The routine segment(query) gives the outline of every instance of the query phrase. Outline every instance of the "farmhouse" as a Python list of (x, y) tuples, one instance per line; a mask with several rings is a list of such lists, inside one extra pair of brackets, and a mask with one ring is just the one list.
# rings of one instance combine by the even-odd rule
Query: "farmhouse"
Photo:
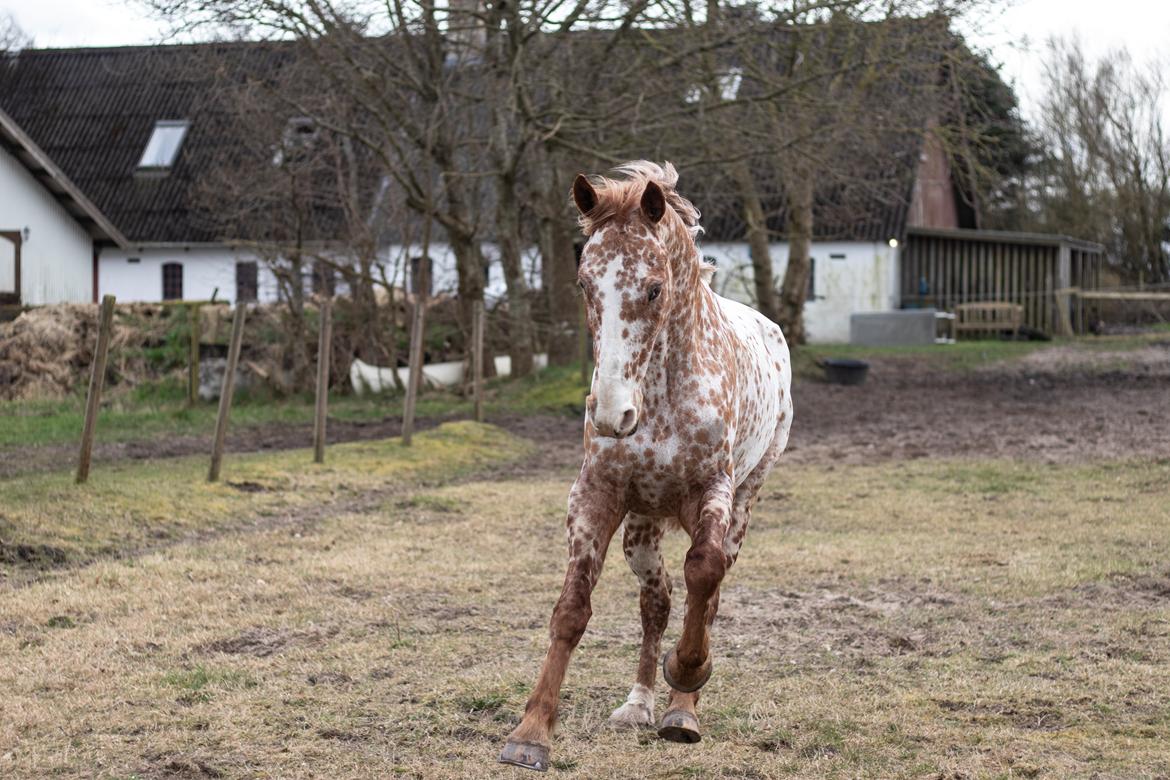
[[(189, 299), (252, 300), (275, 297), (275, 289), (254, 256), (238, 251), (201, 221), (196, 205), (200, 174), (216, 144), (217, 117), (201, 112), (207, 101), (198, 86), (208, 80), (191, 77), (185, 61), (196, 47), (164, 47), (155, 54), (148, 46), (110, 49), (26, 50), (10, 58), (0, 75), (0, 104), (30, 143), (36, 144), (45, 165), (58, 166), (82, 201), (101, 213), (109, 232), (81, 242), (79, 232), (49, 221), (38, 227), (14, 209), (27, 198), (10, 175), (0, 181), (0, 227), (30, 234), (20, 258), (24, 278), (37, 274), (53, 276), (54, 295), (47, 296), (25, 283), (20, 302), (33, 305), (61, 300), (90, 301), (111, 293), (123, 302)], [(51, 241), (69, 248), (56, 251), (54, 265), (29, 252), (39, 243)]]
[[(288, 44), (253, 43), (21, 51), (0, 68), (0, 107), (4, 112), (0, 176), (0, 291), (7, 302), (32, 305), (62, 301), (89, 301), (110, 293), (123, 302), (171, 300), (274, 301), (286, 292), (254, 249), (256, 242), (245, 232), (229, 233), (207, 213), (207, 194), (219, 186), (212, 173), (247, 142), (219, 99), (224, 67), (217, 56), (230, 49), (232, 69), (263, 76), (290, 60)], [(921, 243), (920, 231), (974, 229), (974, 215), (965, 207), (942, 146), (927, 133), (899, 155), (901, 195), (855, 199), (846, 204), (818, 201), (805, 319), (810, 341), (848, 341), (851, 314), (897, 310), (910, 298), (921, 303), (922, 279), (909, 279), (903, 266), (907, 244)], [(707, 227), (701, 250), (719, 268), (714, 284), (721, 293), (751, 303), (753, 298), (749, 252), (733, 198), (721, 193), (695, 194)], [(415, 275), (408, 272), (420, 252), (396, 237), (382, 236), (376, 252), (389, 277), (408, 287)], [(455, 290), (455, 256), (440, 240), (432, 246), (432, 292)], [(503, 275), (490, 242), (485, 242), (487, 296), (495, 299), (505, 294)], [(788, 245), (779, 240), (770, 246), (777, 281), (783, 277)], [(525, 254), (530, 284), (540, 286), (540, 258), (534, 247)], [(326, 249), (339, 238), (325, 218), (315, 240)], [(270, 148), (280, 149), (281, 138), (273, 137)], [(774, 207), (770, 222), (783, 223)]]

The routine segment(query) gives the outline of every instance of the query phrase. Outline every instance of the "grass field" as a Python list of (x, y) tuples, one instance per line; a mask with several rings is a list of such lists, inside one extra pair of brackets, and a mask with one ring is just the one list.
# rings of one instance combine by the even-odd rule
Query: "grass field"
[[(204, 459), (107, 467), (80, 490), (58, 473), (0, 483), (3, 541), (66, 551), (62, 564), (7, 560), (0, 588), (0, 777), (526, 777), (493, 761), (517, 719), (546, 645), (547, 620), (563, 574), (563, 510), (572, 473), (559, 468), (515, 476), (505, 464), (531, 456), (531, 446), (495, 429), (463, 423), (424, 434), (411, 454), (392, 442), (335, 446), (326, 469), (311, 466), (307, 451), (234, 457), (224, 472), (237, 487), (202, 485)], [(1126, 461), (1092, 465), (1038, 465), (1011, 460), (920, 460), (859, 466), (781, 465), (766, 487), (739, 564), (729, 574), (715, 631), (715, 673), (699, 705), (705, 740), (694, 747), (662, 742), (650, 732), (611, 732), (604, 720), (632, 683), (639, 632), (635, 582), (615, 550), (594, 598), (594, 618), (570, 669), (553, 750), (554, 772), (566, 777), (1049, 777), (1152, 778), (1170, 774), (1170, 461)], [(668, 640), (678, 636), (683, 539), (673, 536), (667, 550), (677, 600)]]
[[(127, 392), (108, 392), (99, 421), (99, 441), (139, 440), (168, 435), (210, 435), (214, 428), (217, 405), (203, 402), (190, 408), (185, 401), (185, 389), (174, 382)], [(61, 400), (0, 402), (0, 447), (47, 445), (77, 441), (83, 424), (84, 397), (78, 396)], [(491, 380), (487, 386), (488, 410), (517, 413), (580, 411), (587, 388), (580, 380), (580, 367), (552, 367), (524, 380)], [(312, 425), (315, 401), (309, 395), (277, 399), (238, 393), (231, 414), (232, 430), (268, 425)], [(329, 417), (343, 421), (374, 421), (402, 416), (402, 397), (394, 395), (357, 397), (334, 391), (330, 400)], [(431, 390), (421, 395), (416, 412), (419, 416), (450, 417), (471, 416), (472, 402), (455, 393)]]

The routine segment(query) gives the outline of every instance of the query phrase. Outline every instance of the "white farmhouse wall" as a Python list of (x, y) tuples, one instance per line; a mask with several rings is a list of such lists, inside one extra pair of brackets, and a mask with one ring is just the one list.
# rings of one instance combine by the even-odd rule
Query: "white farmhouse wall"
[(77, 221), (29, 172), (21, 163), (5, 150), (0, 149), (0, 230), (22, 232), (27, 228), (28, 238), (21, 243), (21, 301), (28, 306), (66, 302), (89, 302), (93, 300), (93, 240)]
[[(236, 294), (236, 262), (257, 261), (251, 254), (224, 247), (194, 247), (132, 247), (128, 250), (116, 249), (102, 249), (99, 261), (99, 293), (116, 295), (119, 302), (157, 302), (163, 299), (163, 265), (172, 262), (181, 264), (183, 269), (183, 300), (215, 300), (234, 303)], [(276, 279), (262, 261), (258, 261), (258, 298), (262, 303), (278, 300)]]
[[(223, 247), (185, 246), (101, 250), (99, 264), (99, 289), (101, 294), (113, 294), (122, 302), (157, 302), (163, 300), (163, 265), (174, 262), (183, 266), (183, 298), (187, 300), (209, 300), (214, 293), (217, 300), (234, 303), (236, 292), (236, 262), (257, 261), (250, 253)], [(434, 294), (456, 294), (458, 278), (454, 254), (446, 243), (431, 244), (429, 253), (433, 262), (432, 290)], [(399, 286), (405, 282), (408, 258), (421, 256), (421, 246), (392, 245), (385, 248), (378, 254), (386, 279)], [(506, 296), (506, 285), (496, 246), (485, 243), (482, 248), (487, 266), (486, 297), (490, 303)], [(272, 302), (278, 300), (278, 287), (275, 277), (263, 261), (258, 261), (258, 297), (261, 302)], [(525, 276), (530, 286), (540, 286), (539, 253), (534, 248), (524, 251)], [(338, 281), (338, 291), (344, 293), (344, 286)]]
[[(853, 242), (815, 242), (810, 253), (814, 261), (814, 299), (806, 302), (804, 314), (809, 341), (819, 343), (848, 342), (850, 315), (854, 313), (889, 311), (898, 308), (898, 250), (885, 243)], [(713, 284), (718, 293), (751, 305), (755, 303), (754, 282), (748, 245), (744, 243), (701, 243), (700, 250), (703, 255), (715, 261), (718, 268)], [(779, 288), (788, 262), (788, 243), (778, 242), (770, 245), (776, 284)]]
[[(431, 289), (434, 294), (456, 294), (458, 286), (458, 278), (455, 255), (447, 243), (439, 242), (430, 245), (429, 251), (433, 264)], [(485, 296), (489, 305), (506, 296), (506, 284), (497, 246), (491, 243), (483, 243), (481, 248), (487, 268), (485, 280)], [(401, 285), (405, 279), (404, 271), (408, 258), (422, 256), (422, 247), (417, 245), (391, 245), (379, 253), (388, 278)], [(522, 260), (527, 284), (531, 289), (541, 285), (539, 250), (533, 246), (524, 250)]]
[[(850, 314), (898, 309), (898, 251), (884, 243), (854, 242), (818, 242), (813, 244), (815, 298), (806, 303), (805, 314), (809, 341), (823, 343), (848, 341)], [(236, 262), (256, 259), (247, 253), (223, 247), (105, 249), (100, 256), (99, 293), (116, 295), (121, 302), (162, 300), (162, 265), (176, 261), (183, 266), (183, 298), (190, 300), (208, 300), (214, 294), (217, 300), (234, 302), (236, 290)], [(713, 285), (718, 293), (754, 306), (753, 278), (748, 245), (737, 243), (702, 243), (699, 250), (719, 266)], [(429, 251), (433, 261), (432, 291), (436, 294), (455, 294), (457, 287), (455, 256), (447, 243), (433, 243)], [(421, 247), (393, 245), (379, 253), (387, 280), (402, 285), (408, 260), (421, 255)], [(506, 296), (506, 286), (496, 247), (485, 243), (483, 250), (487, 267), (486, 295), (490, 303)], [(259, 300), (271, 303), (279, 298), (275, 279), (263, 262), (259, 262)], [(529, 247), (524, 258), (526, 280), (532, 288), (540, 285), (539, 252)], [(779, 242), (770, 245), (777, 286), (782, 278), (788, 261), (788, 244)]]

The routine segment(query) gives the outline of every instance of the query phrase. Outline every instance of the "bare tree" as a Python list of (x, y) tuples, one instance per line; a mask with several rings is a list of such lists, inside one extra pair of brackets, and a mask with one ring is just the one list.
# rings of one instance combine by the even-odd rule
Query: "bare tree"
[[(738, 202), (743, 233), (749, 245), (756, 307), (783, 325), (792, 343), (805, 341), (803, 314), (811, 270), (810, 248), (815, 236), (849, 238), (849, 234), (833, 236), (833, 230), (880, 204), (906, 200), (917, 153), (933, 113), (941, 113), (937, 92), (942, 54), (953, 39), (947, 14), (915, 15), (917, 4), (846, 0), (829, 3), (812, 2), (745, 8), (710, 1), (701, 21), (686, 20), (684, 52), (676, 58), (689, 81), (686, 100), (692, 113), (686, 138), (699, 146), (683, 164), (699, 167), (722, 195), (712, 199)], [(777, 237), (787, 238), (789, 255), (783, 279), (777, 289), (769, 243)], [(838, 217), (817, 225), (817, 214)]]
[[(402, 217), (389, 193), (389, 179), (376, 157), (349, 137), (321, 126), (316, 117), (329, 117), (330, 124), (345, 125), (351, 107), (320, 87), (310, 61), (300, 56), (295, 42), (268, 47), (207, 46), (187, 64), (193, 78), (212, 78), (214, 87), (200, 113), (231, 141), (219, 150), (201, 180), (197, 201), (210, 232), (235, 241), (255, 254), (271, 272), (288, 317), (287, 339), (288, 390), (305, 389), (311, 380), (309, 323), (306, 316), (306, 286), (319, 295), (331, 295), (339, 276), (349, 293), (338, 331), (345, 351), (372, 363), (395, 365), (397, 360), (395, 293), (393, 262), (380, 251), (386, 231)], [(344, 328), (346, 320), (361, 324)], [(311, 106), (312, 116), (301, 112)]]
[(1038, 130), (1046, 151), (1035, 184), (1037, 222), (1039, 227), (1098, 240), (1108, 246), (1124, 277), (1132, 281), (1170, 282), (1170, 257), (1166, 243), (1170, 228), (1170, 140), (1163, 125), (1167, 104), (1166, 72), (1161, 61), (1138, 66), (1124, 49), (1112, 51), (1091, 63), (1077, 38), (1057, 38), (1050, 41), (1045, 73), (1046, 91)]

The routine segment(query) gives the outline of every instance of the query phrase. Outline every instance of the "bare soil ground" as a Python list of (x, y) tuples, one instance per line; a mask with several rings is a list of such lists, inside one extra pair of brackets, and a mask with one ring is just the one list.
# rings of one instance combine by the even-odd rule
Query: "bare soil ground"
[(870, 462), (874, 459), (937, 457), (1005, 457), (1057, 462), (1082, 462), (1133, 456), (1170, 456), (1170, 345), (1131, 353), (1074, 353), (1063, 347), (1044, 350), (1005, 366), (970, 372), (941, 372), (928, 360), (909, 358), (874, 358), (866, 384), (853, 387), (808, 383), (794, 387), (796, 409), (789, 460), (812, 462)]

